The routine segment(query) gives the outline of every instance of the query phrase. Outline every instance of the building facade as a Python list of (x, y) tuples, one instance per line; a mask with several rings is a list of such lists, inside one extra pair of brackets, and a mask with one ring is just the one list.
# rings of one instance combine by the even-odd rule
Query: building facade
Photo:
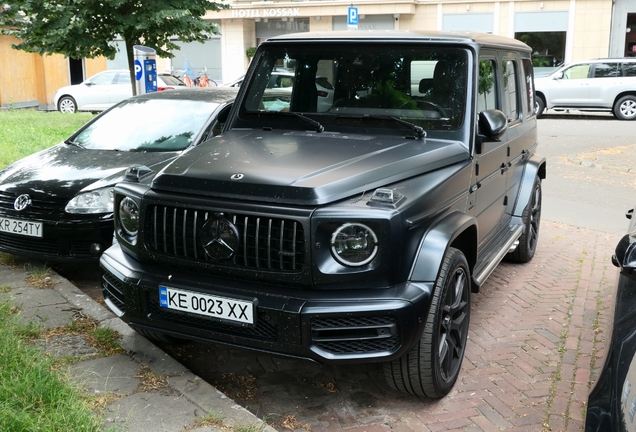
[[(245, 72), (249, 61), (245, 51), (268, 37), (295, 32), (347, 30), (347, 11), (350, 6), (357, 6), (359, 17), (358, 31), (375, 30), (466, 30), (486, 32), (521, 39), (520, 35), (531, 34), (553, 40), (557, 52), (545, 54), (553, 66), (560, 63), (599, 57), (618, 57), (636, 54), (636, 0), (526, 0), (504, 1), (479, 0), (473, 1), (439, 0), (398, 0), (391, 2), (372, 0), (360, 0), (356, 2), (332, 0), (285, 1), (263, 1), (235, 0), (229, 9), (207, 14), (206, 18), (218, 23), (221, 31), (219, 57), (215, 60), (220, 63), (221, 81), (228, 81)], [(635, 27), (632, 34), (630, 25)]]
[[(327, 32), (347, 29), (347, 13), (350, 6), (357, 7), (359, 21), (356, 31), (379, 30), (466, 30), (486, 32), (523, 40), (535, 49), (535, 66), (552, 68), (560, 63), (602, 57), (636, 56), (636, 0), (525, 0), (503, 1), (481, 0), (396, 0), (392, 2), (381, 0), (359, 0), (355, 2), (336, 0), (261, 1), (229, 0), (231, 8), (215, 12), (209, 12), (205, 18), (219, 26), (220, 34), (200, 43), (179, 44), (183, 49), (174, 52), (175, 57), (171, 59), (157, 59), (158, 72), (172, 72), (178, 75), (187, 72), (195, 76), (204, 73), (219, 83), (231, 81), (245, 73), (250, 60), (245, 52), (269, 37), (296, 32)], [(55, 91), (62, 86), (79, 82), (104, 69), (128, 68), (123, 48), (114, 59), (74, 60), (55, 57), (35, 59), (36, 54), (27, 55), (7, 48), (12, 41), (0, 39), (0, 63), (10, 67), (0, 68), (0, 106), (38, 106), (42, 109), (53, 109), (52, 100)], [(15, 76), (46, 78), (16, 89)]]

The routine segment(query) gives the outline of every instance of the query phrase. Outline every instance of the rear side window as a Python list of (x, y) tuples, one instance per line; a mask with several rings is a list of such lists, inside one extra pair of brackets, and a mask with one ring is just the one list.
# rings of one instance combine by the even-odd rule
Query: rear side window
[(518, 80), (517, 63), (513, 60), (505, 60), (502, 64), (502, 70), (504, 89), (504, 110), (509, 120), (517, 120), (519, 117), (518, 94), (519, 96), (518, 87)]
[(621, 66), (623, 66), (623, 70), (624, 76), (636, 76), (636, 62), (628, 62), (630, 63), (625, 63)]
[(598, 63), (595, 65), (594, 78), (617, 77), (621, 77), (622, 73), (619, 67), (619, 63)]
[(523, 97), (524, 103), (524, 110), (527, 115), (532, 115), (534, 112), (535, 101), (534, 100), (534, 94), (533, 67), (530, 59), (522, 59), (522, 63), (524, 71), (524, 81), (523, 79), (524, 91), (525, 97)]

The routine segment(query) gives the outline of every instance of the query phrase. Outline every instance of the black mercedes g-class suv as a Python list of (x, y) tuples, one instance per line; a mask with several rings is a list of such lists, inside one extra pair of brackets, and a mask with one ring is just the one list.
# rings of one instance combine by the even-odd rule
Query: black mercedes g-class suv
[[(308, 33), (275, 37), (260, 44), (221, 134), (186, 153), (156, 174), (144, 167), (131, 167), (125, 180), (114, 189), (116, 244), (101, 257), (103, 296), (109, 307), (134, 329), (152, 339), (207, 341), (326, 363), (382, 362), (389, 385), (402, 391), (438, 399), (449, 392), (458, 377), (467, 342), (471, 297), (503, 258), (525, 263), (533, 257), (538, 240), (541, 206), (541, 181), (546, 175), (546, 160), (534, 153), (538, 144), (530, 47), (515, 40), (486, 34), (395, 32)], [(269, 84), (274, 73), (289, 78), (279, 86)]]

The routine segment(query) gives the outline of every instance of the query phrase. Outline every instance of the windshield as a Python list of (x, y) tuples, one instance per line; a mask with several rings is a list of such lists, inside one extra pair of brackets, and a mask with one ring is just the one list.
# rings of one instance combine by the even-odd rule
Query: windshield
[(128, 151), (178, 151), (183, 150), (191, 144), (205, 125), (218, 104), (197, 100), (159, 99), (129, 99), (104, 114), (78, 133), (73, 139), (72, 143), (88, 149)]
[(466, 111), (468, 56), (464, 49), (401, 44), (349, 44), (341, 43), (309, 44), (282, 46), (267, 46), (258, 64), (239, 114), (246, 116), (269, 113), (296, 119), (293, 113), (308, 115), (322, 123), (328, 131), (329, 125), (336, 126), (356, 119), (357, 123), (376, 123), (364, 127), (400, 127), (397, 122), (367, 120), (398, 118), (428, 129), (452, 130), (462, 127)]

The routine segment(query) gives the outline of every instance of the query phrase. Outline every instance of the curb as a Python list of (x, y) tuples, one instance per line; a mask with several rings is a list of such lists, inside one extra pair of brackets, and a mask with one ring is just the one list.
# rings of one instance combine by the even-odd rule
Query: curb
[[(277, 432), (273, 428), (208, 383), (190, 371), (159, 348), (133, 330), (108, 310), (57, 273), (50, 276), (52, 288), (36, 288), (25, 281), (26, 269), (0, 264), (0, 273), (3, 277), (3, 282), (12, 288), (6, 298), (16, 305), (22, 305), (25, 319), (40, 321), (50, 328), (57, 328), (69, 322), (71, 315), (78, 312), (97, 321), (102, 328), (111, 328), (123, 336), (118, 343), (127, 353), (108, 357), (84, 358), (70, 365), (71, 379), (78, 382), (89, 394), (114, 393), (119, 396), (114, 402), (107, 404), (102, 413), (102, 425), (107, 429), (113, 427), (122, 432), (153, 432), (157, 431), (174, 432), (190, 431), (199, 432), (219, 432), (248, 428), (255, 431)], [(155, 375), (164, 378), (165, 384), (158, 390), (137, 389), (138, 373), (141, 368), (146, 368)], [(215, 419), (214, 426), (196, 426), (196, 418), (211, 416)]]

